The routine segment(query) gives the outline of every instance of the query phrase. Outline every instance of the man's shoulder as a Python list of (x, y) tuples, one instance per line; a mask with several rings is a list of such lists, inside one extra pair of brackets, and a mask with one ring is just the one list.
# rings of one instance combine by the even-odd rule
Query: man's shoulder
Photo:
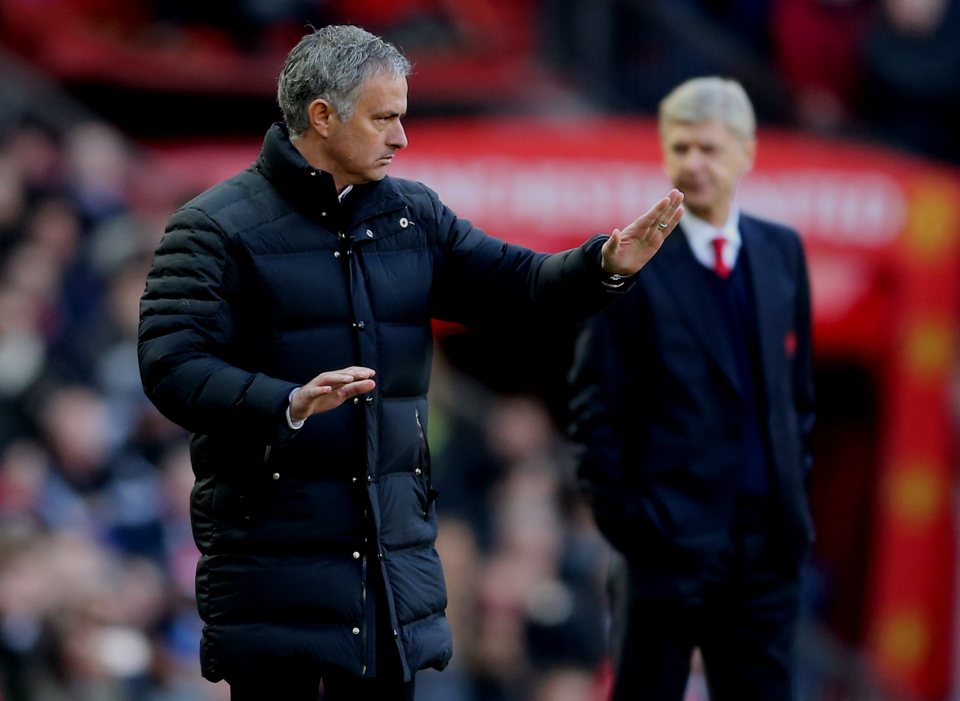
[(182, 205), (180, 209), (189, 209), (198, 210), (212, 216), (226, 208), (255, 196), (262, 190), (264, 179), (251, 167), (215, 184), (196, 195)]
[(266, 181), (253, 165), (247, 169), (212, 186), (194, 197), (182, 205), (175, 215), (178, 219), (195, 220), (210, 220), (225, 229), (235, 231), (255, 223), (253, 220), (258, 218), (257, 212), (264, 211), (263, 198), (268, 192)]
[(797, 230), (786, 224), (741, 213), (740, 228), (746, 247), (759, 255), (765, 250), (771, 255), (795, 265), (797, 261), (804, 261), (806, 257), (805, 248), (802, 238)]
[(740, 214), (740, 225), (741, 229), (752, 229), (756, 231), (763, 231), (774, 237), (785, 237), (791, 239), (799, 239), (799, 234), (795, 229), (785, 223), (742, 212)]
[(435, 191), (420, 181), (398, 177), (389, 176), (380, 181), (385, 191), (395, 193), (400, 196), (411, 200), (436, 201), (440, 199)]

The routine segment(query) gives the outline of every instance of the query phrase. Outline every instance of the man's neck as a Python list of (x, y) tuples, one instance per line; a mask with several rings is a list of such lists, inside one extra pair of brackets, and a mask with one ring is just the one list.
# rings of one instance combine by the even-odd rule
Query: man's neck
[(333, 179), (338, 196), (342, 197), (346, 190), (350, 185), (339, 181), (336, 174), (333, 169), (327, 167), (326, 160), (323, 156), (317, 137), (309, 132), (298, 137), (291, 137), (291, 143), (303, 157), (310, 166), (316, 169), (329, 173)]
[(732, 204), (728, 202), (725, 206), (703, 211), (695, 211), (689, 208), (689, 212), (716, 228), (721, 228), (725, 226), (729, 220), (732, 209)]

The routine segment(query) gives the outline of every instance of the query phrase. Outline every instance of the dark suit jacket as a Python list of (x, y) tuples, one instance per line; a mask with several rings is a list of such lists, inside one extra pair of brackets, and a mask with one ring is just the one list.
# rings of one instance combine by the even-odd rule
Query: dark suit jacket
[[(660, 547), (698, 560), (725, 545), (738, 492), (745, 399), (718, 301), (710, 293), (703, 266), (696, 260), (682, 231), (678, 229), (639, 275), (634, 289), (586, 326), (578, 341), (572, 372), (571, 437), (582, 446), (578, 472), (591, 500), (598, 526), (613, 545), (630, 559)], [(805, 490), (810, 461), (809, 441), (814, 415), (811, 361), (811, 311), (805, 259), (799, 236), (786, 227), (741, 215), (740, 227), (749, 264), (759, 332), (765, 414), (761, 415), (761, 430), (769, 444), (771, 492), (789, 554), (799, 562), (812, 540), (812, 530)]]

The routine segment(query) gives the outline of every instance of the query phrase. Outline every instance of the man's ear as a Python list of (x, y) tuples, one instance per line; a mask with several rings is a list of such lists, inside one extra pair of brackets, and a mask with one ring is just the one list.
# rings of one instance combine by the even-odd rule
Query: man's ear
[(310, 126), (318, 132), (321, 136), (328, 137), (331, 120), (335, 118), (335, 112), (331, 104), (323, 99), (319, 98), (311, 102), (307, 109)]
[(756, 139), (749, 139), (744, 142), (744, 156), (745, 160), (744, 162), (745, 168), (744, 172), (750, 172), (754, 166), (756, 155)]

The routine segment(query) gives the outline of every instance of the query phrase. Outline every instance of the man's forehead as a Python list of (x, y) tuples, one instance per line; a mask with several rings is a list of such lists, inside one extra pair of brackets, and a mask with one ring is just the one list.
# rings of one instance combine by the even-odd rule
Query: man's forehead
[(738, 135), (722, 120), (715, 118), (699, 121), (666, 121), (661, 128), (661, 136), (664, 141), (685, 140), (739, 140)]
[(358, 103), (376, 103), (399, 102), (406, 103), (407, 93), (407, 83), (406, 78), (390, 74), (376, 73), (367, 78), (362, 85), (358, 95)]
[(375, 71), (367, 76), (361, 84), (360, 91), (361, 94), (373, 91), (384, 90), (401, 90), (406, 93), (407, 87), (407, 81), (406, 77), (386, 71)]

